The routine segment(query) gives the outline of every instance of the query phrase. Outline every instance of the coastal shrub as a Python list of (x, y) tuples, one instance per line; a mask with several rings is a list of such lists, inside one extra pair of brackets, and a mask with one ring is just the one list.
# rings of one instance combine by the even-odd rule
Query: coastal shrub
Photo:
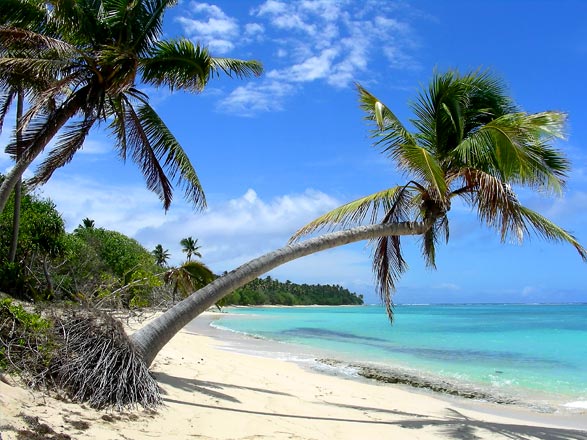
[(12, 223), (14, 200), (12, 195), (6, 208), (0, 215), (0, 289), (17, 298), (28, 300), (50, 299), (54, 293), (54, 282), (51, 276), (52, 270), (52, 261), (62, 255), (64, 250), (65, 227), (64, 222), (52, 201), (48, 199), (43, 199), (33, 194), (26, 194), (21, 197), (20, 222), (15, 262), (9, 262), (7, 257), (12, 239), (13, 227)]
[(27, 311), (23, 306), (15, 303), (10, 298), (0, 299), (0, 369), (20, 377), (30, 386), (35, 387), (47, 385), (47, 381), (51, 376), (50, 369), (57, 345), (52, 330), (52, 321), (38, 314)]

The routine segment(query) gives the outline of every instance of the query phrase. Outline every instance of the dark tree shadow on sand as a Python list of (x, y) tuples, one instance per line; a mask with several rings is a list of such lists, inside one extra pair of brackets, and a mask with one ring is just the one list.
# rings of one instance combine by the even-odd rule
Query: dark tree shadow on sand
[(524, 425), (511, 424), (488, 422), (478, 420), (468, 417), (453, 409), (448, 409), (450, 415), (444, 419), (440, 419), (428, 418), (424, 420), (409, 420), (396, 423), (405, 428), (412, 429), (419, 429), (429, 426), (437, 427), (448, 438), (463, 440), (477, 440), (481, 438), (477, 434), (481, 432), (490, 433), (496, 438), (502, 437), (515, 440), (529, 440), (533, 439), (556, 440), (587, 440), (587, 431)]
[(418, 414), (412, 414), (399, 411), (370, 408), (354, 407), (358, 410), (377, 412), (406, 418), (405, 420), (393, 421), (353, 418), (324, 417), (300, 414), (289, 414), (259, 411), (203, 404), (181, 401), (164, 397), (163, 402), (180, 404), (212, 410), (290, 419), (307, 420), (318, 420), (339, 423), (353, 423), (398, 426), (407, 429), (420, 429), (428, 427), (437, 428), (441, 434), (441, 438), (459, 440), (477, 440), (481, 439), (480, 435), (490, 433), (493, 438), (502, 438), (514, 440), (587, 440), (587, 431), (557, 428), (487, 422), (467, 417), (454, 410), (450, 410), (450, 415), (445, 418), (434, 418)]
[[(289, 394), (255, 387), (246, 387), (235, 385), (187, 378), (175, 376), (160, 372), (153, 373), (159, 383), (168, 385), (181, 390), (189, 392), (198, 392), (211, 397), (235, 403), (241, 403), (239, 400), (232, 396), (223, 392), (227, 388), (245, 389), (250, 391), (278, 395), (289, 396)], [(163, 390), (161, 394), (165, 394)]]
[[(513, 440), (587, 440), (587, 431), (579, 430), (504, 423), (487, 422), (469, 417), (453, 409), (447, 409), (448, 413), (446, 417), (439, 418), (422, 414), (410, 413), (384, 408), (342, 404), (324, 401), (316, 402), (320, 404), (352, 409), (362, 413), (363, 417), (345, 418), (257, 411), (236, 407), (202, 404), (177, 400), (167, 397), (163, 397), (164, 402), (173, 403), (220, 411), (290, 419), (307, 420), (318, 420), (336, 423), (353, 423), (397, 426), (407, 429), (416, 430), (426, 428), (432, 428), (438, 431), (442, 438), (458, 440), (480, 440), (482, 435), (490, 434), (492, 438), (501, 438)], [(278, 391), (252, 387), (244, 387), (237, 385), (178, 377), (162, 373), (155, 373), (157, 380), (161, 383), (189, 392), (197, 392), (229, 403), (243, 405), (241, 401), (227, 393), (227, 389), (244, 389), (261, 393), (288, 396), (292, 395)], [(397, 420), (384, 420), (385, 417), (392, 417)], [(375, 414), (379, 419), (374, 419)]]

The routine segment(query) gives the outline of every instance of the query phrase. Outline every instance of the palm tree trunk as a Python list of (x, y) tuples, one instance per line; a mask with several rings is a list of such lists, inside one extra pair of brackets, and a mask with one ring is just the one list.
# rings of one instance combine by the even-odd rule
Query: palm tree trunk
[(30, 144), (26, 145), (26, 149), (23, 153), (22, 157), (18, 160), (13, 168), (6, 176), (0, 187), (0, 213), (2, 213), (13, 189), (21, 178), (25, 171), (62, 127), (81, 109), (86, 98), (87, 88), (82, 89), (69, 99), (57, 110), (51, 115), (48, 118), (42, 129), (38, 132), (36, 137)]
[(402, 236), (407, 235), (421, 235), (432, 226), (433, 220), (424, 222), (408, 222), (362, 226), (347, 230), (327, 234), (298, 243), (291, 244), (250, 261), (214, 281), (191, 295), (133, 334), (131, 338), (136, 348), (146, 364), (150, 365), (160, 350), (187, 324), (201, 313), (237, 288), (241, 286), (276, 267), (298, 258), (324, 250), (354, 242), (371, 239), (381, 236), (392, 235)]
[[(14, 189), (14, 205), (13, 222), (12, 237), (8, 260), (12, 263), (15, 261), (18, 242), (20, 219), (22, 183), (22, 179), (19, 177)], [(16, 150), (15, 159), (17, 163), (20, 160), (22, 152), (22, 135), (21, 131), (24, 102), (24, 91), (20, 86), (17, 93), (16, 116)]]

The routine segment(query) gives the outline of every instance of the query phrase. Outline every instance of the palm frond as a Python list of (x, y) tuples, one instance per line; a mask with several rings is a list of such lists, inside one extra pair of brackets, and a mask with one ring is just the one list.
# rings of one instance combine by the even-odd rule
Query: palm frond
[[(330, 230), (338, 227), (345, 228), (359, 225), (363, 223), (368, 216), (370, 223), (376, 223), (382, 211), (386, 213), (390, 211), (398, 201), (398, 197), (402, 197), (405, 192), (405, 186), (397, 186), (358, 199), (341, 206), (317, 218), (300, 229), (290, 238), (289, 242), (291, 243), (296, 241), (303, 236), (307, 235), (324, 228)], [(401, 213), (406, 217), (405, 209)], [(403, 204), (399, 205), (403, 208)]]
[(79, 51), (75, 46), (59, 38), (55, 38), (46, 34), (37, 32), (20, 27), (0, 26), (0, 53), (8, 53), (16, 51), (20, 52), (30, 50), (37, 52), (48, 53), (52, 53), (55, 58), (70, 58), (78, 55)]
[(140, 55), (145, 55), (152, 46), (155, 45), (162, 32), (163, 17), (167, 9), (177, 4), (179, 0), (149, 0), (138, 3), (142, 9), (143, 14), (141, 16), (142, 20), (137, 20), (140, 24), (139, 28), (140, 32), (134, 39), (134, 45), (133, 49)]
[(366, 114), (366, 119), (370, 120), (375, 122), (377, 128), (374, 132), (374, 137), (381, 136), (377, 143), (383, 145), (383, 151), (393, 157), (397, 154), (393, 153), (405, 145), (416, 145), (415, 139), (399, 120), (393, 112), (383, 103), (360, 85), (356, 84), (359, 94), (361, 107)]
[(477, 209), (479, 219), (487, 224), (488, 226), (498, 230), (502, 241), (505, 242), (509, 237), (513, 236), (517, 242), (521, 242), (527, 230), (526, 225), (522, 217), (519, 209), (520, 205), (516, 195), (508, 184), (497, 178), (489, 174), (477, 170), (470, 173), (470, 177), (475, 188), (472, 194), (472, 200), (473, 204)]
[(165, 211), (169, 208), (173, 195), (173, 186), (164, 171), (154, 147), (151, 142), (154, 134), (144, 127), (144, 120), (133, 107), (131, 103), (127, 101), (125, 108), (126, 112), (125, 117), (126, 148), (131, 152), (131, 158), (138, 166), (146, 181), (147, 188), (157, 194), (163, 204)]
[(86, 138), (97, 119), (95, 115), (91, 114), (85, 117), (82, 121), (70, 124), (60, 136), (56, 144), (36, 170), (35, 176), (29, 182), (33, 185), (43, 184), (48, 181), (56, 170), (70, 162), (77, 151), (82, 148)]
[(150, 51), (148, 57), (141, 60), (141, 69), (143, 81), (157, 86), (164, 85), (172, 89), (183, 89), (197, 92), (201, 91), (209, 80), (211, 69), (211, 57), (206, 49), (194, 44), (189, 40), (185, 39), (161, 41), (156, 43)]
[(108, 101), (109, 113), (111, 116), (109, 127), (114, 134), (117, 141), (117, 145), (116, 148), (120, 157), (123, 162), (126, 162), (127, 154), (127, 145), (126, 122), (126, 100), (122, 99), (122, 95), (111, 97)]
[[(397, 281), (408, 268), (407, 264), (403, 258), (401, 246), (401, 238), (398, 236), (382, 236), (375, 240), (373, 255), (373, 269), (376, 280), (376, 289), (385, 307), (390, 322), (393, 322), (393, 303), (392, 296), (395, 291)], [(396, 205), (397, 209), (390, 209), (383, 219), (381, 223), (393, 223), (401, 220), (401, 205), (406, 205), (407, 200), (402, 203), (403, 197), (398, 197)], [(401, 193), (406, 193), (406, 189), (402, 188)]]
[(143, 81), (159, 86), (164, 84), (172, 90), (181, 89), (198, 92), (202, 90), (212, 75), (222, 72), (229, 76), (243, 77), (256, 76), (262, 74), (262, 65), (256, 61), (246, 61), (228, 58), (217, 58), (211, 57), (207, 49), (193, 44), (190, 40), (184, 38), (175, 40), (160, 41), (153, 45), (147, 56), (141, 60), (141, 68)]
[(210, 61), (212, 70), (212, 74), (219, 75), (220, 71), (230, 77), (245, 78), (262, 76), (263, 70), (263, 66), (261, 62), (254, 60), (245, 60), (230, 58), (212, 57)]
[[(390, 321), (393, 322), (393, 306), (392, 295), (395, 291), (397, 281), (408, 267), (402, 255), (401, 244), (401, 238), (398, 236), (383, 236), (375, 240), (373, 255), (373, 269), (376, 280), (376, 288), (383, 303)], [(419, 201), (422, 195), (421, 188), (417, 187), (415, 197), (410, 187), (407, 185), (399, 189), (393, 204), (382, 219), (381, 223), (396, 223), (405, 220), (408, 216), (414, 205), (415, 200)]]
[(520, 206), (519, 209), (524, 219), (527, 220), (537, 234), (543, 238), (551, 241), (560, 242), (566, 242), (572, 245), (577, 251), (583, 260), (587, 262), (587, 250), (582, 246), (580, 244), (574, 236), (568, 232), (536, 212), (524, 206)]
[(377, 239), (374, 249), (373, 256), (373, 269), (376, 279), (376, 286), (378, 294), (384, 305), (388, 316), (392, 323), (394, 318), (392, 295), (395, 291), (396, 282), (408, 268), (407, 264), (403, 258), (401, 250), (401, 242), (399, 236), (385, 236)]
[(488, 123), (466, 138), (454, 151), (459, 160), (468, 166), (480, 169), (513, 184), (517, 183), (537, 188), (547, 189), (557, 193), (561, 193), (569, 166), (568, 162), (561, 153), (553, 149), (549, 144), (554, 137), (562, 137), (565, 119), (565, 115), (558, 112), (544, 112), (539, 114), (530, 115), (523, 113), (514, 113), (502, 116)]
[(186, 272), (188, 272), (192, 280), (195, 289), (198, 289), (213, 281), (215, 277), (214, 273), (203, 263), (198, 261), (191, 261), (183, 264), (182, 267)]
[(52, 59), (44, 58), (38, 58), (35, 56), (25, 57), (0, 57), (0, 73), (3, 77), (2, 83), (8, 83), (39, 84), (46, 84), (69, 75), (71, 72), (71, 63), (67, 59), (59, 58)]
[(2, 0), (0, 3), (0, 26), (6, 26), (8, 25), (18, 27), (33, 27), (40, 31), (41, 31), (46, 23), (47, 16), (45, 6), (45, 2), (41, 0), (37, 1), (7, 0)]
[(507, 95), (502, 82), (488, 71), (482, 72), (471, 72), (461, 76), (456, 71), (449, 71), (442, 74), (435, 73), (432, 80), (427, 88), (421, 91), (417, 99), (411, 106), (417, 118), (412, 121), (418, 131), (418, 140), (426, 148), (438, 156), (440, 161), (450, 158), (452, 150), (464, 140), (468, 135), (487, 123), (496, 118), (512, 111), (513, 107), (511, 100)]
[(183, 188), (185, 199), (199, 209), (203, 209), (206, 205), (204, 192), (197, 175), (187, 155), (177, 140), (152, 107), (147, 104), (143, 104), (139, 109), (139, 113), (146, 131), (149, 135), (154, 149), (157, 153), (158, 157), (164, 158), (164, 166), (168, 171), (171, 178), (176, 180), (179, 186)]
[(447, 243), (449, 239), (449, 228), (448, 217), (445, 215), (436, 220), (432, 226), (422, 235), (421, 244), (422, 254), (428, 267), (432, 269), (436, 269), (436, 246), (439, 241), (439, 237), (443, 233), (445, 243)]
[[(145, 177), (148, 188), (158, 194), (164, 205), (165, 210), (169, 208), (172, 198), (172, 186), (169, 178), (173, 179), (183, 188), (186, 200), (193, 204), (196, 208), (201, 209), (206, 206), (204, 193), (196, 173), (188, 157), (179, 143), (151, 106), (144, 102), (135, 110), (127, 100), (126, 105), (126, 140), (127, 148), (131, 148), (133, 161), (138, 164)], [(164, 169), (168, 171), (169, 177), (165, 174)]]
[(13, 88), (9, 88), (5, 92), (3, 89), (0, 95), (0, 132), (1, 134), (5, 118), (11, 106), (13, 101), (16, 96), (17, 91)]
[(428, 184), (432, 190), (432, 194), (435, 200), (441, 201), (445, 201), (447, 196), (447, 185), (444, 172), (436, 157), (424, 148), (416, 145), (403, 145), (401, 156), (397, 158), (404, 168), (414, 175)]

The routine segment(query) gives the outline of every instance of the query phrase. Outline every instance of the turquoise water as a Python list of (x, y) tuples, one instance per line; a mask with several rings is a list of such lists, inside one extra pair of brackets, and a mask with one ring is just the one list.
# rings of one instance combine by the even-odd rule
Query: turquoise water
[(286, 308), (257, 308), (231, 309), (230, 314), (215, 321), (216, 326), (268, 339), (302, 345), (319, 350), (328, 350), (329, 356), (350, 363), (358, 363), (410, 372), (483, 390), (484, 394), (512, 396), (518, 398), (581, 408), (587, 407), (587, 305), (427, 305), (423, 306), (397, 306), (394, 325), (390, 325), (383, 308), (375, 306)]

